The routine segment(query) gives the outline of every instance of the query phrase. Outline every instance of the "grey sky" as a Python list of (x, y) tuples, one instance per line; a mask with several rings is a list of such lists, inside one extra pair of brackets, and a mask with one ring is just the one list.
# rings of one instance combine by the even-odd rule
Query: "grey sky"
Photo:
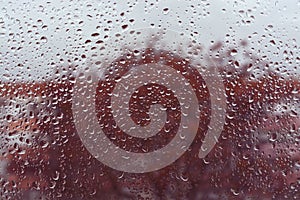
[[(234, 44), (235, 40), (248, 39), (251, 48), (261, 56), (266, 56), (267, 60), (280, 62), (288, 69), (300, 71), (300, 61), (295, 58), (300, 56), (299, 46), (300, 34), (300, 0), (277, 1), (273, 0), (265, 1), (235, 1), (231, 0), (211, 1), (161, 1), (157, 2), (153, 1), (135, 3), (122, 1), (114, 5), (108, 1), (78, 1), (72, 2), (55, 0), (50, 3), (40, 0), (31, 2), (25, 1), (12, 1), (12, 3), (2, 0), (0, 4), (0, 76), (2, 81), (23, 80), (43, 80), (52, 77), (54, 66), (69, 65), (68, 60), (79, 65), (85, 65), (85, 60), (81, 58), (82, 53), (90, 57), (89, 44), (85, 48), (81, 47), (87, 39), (95, 40), (100, 39), (106, 34), (112, 35), (123, 32), (122, 25), (129, 24), (128, 29), (150, 27), (153, 22), (155, 27), (159, 26), (180, 32), (191, 33), (195, 31), (200, 33), (194, 37), (205, 47), (209, 46), (211, 41), (223, 41), (228, 40)], [(292, 55), (285, 55), (284, 50), (292, 51)], [(90, 36), (96, 32), (100, 34), (97, 38)], [(285, 56), (289, 56), (291, 63), (287, 63)], [(104, 28), (110, 28), (109, 32), (105, 32)], [(275, 45), (269, 42), (275, 40)], [(128, 21), (134, 19), (133, 24)], [(107, 23), (110, 19), (114, 23)], [(124, 16), (119, 15), (124, 11)], [(226, 34), (231, 35), (226, 38)], [(178, 23), (179, 19), (182, 23)]]

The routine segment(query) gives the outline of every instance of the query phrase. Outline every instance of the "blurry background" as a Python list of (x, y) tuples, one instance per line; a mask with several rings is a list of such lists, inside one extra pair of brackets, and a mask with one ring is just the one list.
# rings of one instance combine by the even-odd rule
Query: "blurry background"
[(223, 42), (225, 46), (237, 46), (242, 39), (249, 43), (248, 47), (252, 53), (268, 62), (271, 68), (283, 74), (299, 74), (299, 52), (300, 0), (280, 1), (276, 0), (262, 1), (236, 1), (232, 0), (212, 1), (180, 1), (123, 1), (116, 3), (109, 1), (38, 1), (1, 1), (0, 8), (0, 76), (3, 81), (42, 80), (51, 77), (53, 73), (53, 68), (63, 65), (75, 64), (84, 65), (85, 59), (92, 55), (90, 50), (97, 40), (105, 40), (106, 36), (113, 35), (128, 30), (149, 27), (160, 27), (182, 32), (189, 33), (202, 44), (207, 51), (211, 45), (217, 42)]
[[(0, 195), (1, 199), (147, 199), (299, 199), (300, 181), (300, 154), (299, 150), (300, 134), (300, 102), (299, 98), (300, 54), (300, 4), (300, 0), (276, 1), (179, 1), (102, 1), (27, 1), (0, 1), (0, 140)], [(100, 46), (115, 36), (125, 34), (132, 30), (150, 27), (168, 29), (189, 35), (197, 40), (212, 64), (218, 67), (224, 79), (228, 107), (225, 126), (219, 143), (206, 159), (198, 159), (198, 147), (201, 142), (201, 134), (198, 135), (191, 149), (172, 165), (152, 173), (140, 174), (129, 174), (110, 169), (91, 156), (81, 143), (73, 124), (71, 106), (72, 83), (79, 70), (87, 68), (90, 58), (97, 59)], [(101, 83), (104, 89), (98, 91), (99, 102), (107, 100), (104, 91), (109, 88), (109, 84)], [(199, 128), (201, 133), (206, 132), (207, 126)], [(122, 144), (131, 144), (132, 140), (124, 140)], [(110, 107), (103, 103), (104, 109)], [(196, 82), (202, 82), (197, 76)], [(207, 123), (208, 119), (204, 119), (203, 124)]]

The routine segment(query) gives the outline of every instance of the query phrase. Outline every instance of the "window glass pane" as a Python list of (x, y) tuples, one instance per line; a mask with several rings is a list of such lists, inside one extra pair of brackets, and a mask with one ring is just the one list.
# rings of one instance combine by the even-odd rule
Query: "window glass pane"
[(213, 199), (300, 199), (300, 94), (300, 53), (299, 49), (300, 1), (234, 1), (230, 0), (214, 1), (203, 0), (199, 1), (96, 1), (42, 1), (0, 1), (0, 199)]

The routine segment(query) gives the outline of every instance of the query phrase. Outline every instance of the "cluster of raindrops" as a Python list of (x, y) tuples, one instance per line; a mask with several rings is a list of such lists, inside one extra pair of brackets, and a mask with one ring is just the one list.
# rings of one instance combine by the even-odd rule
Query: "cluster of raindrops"
[[(160, 0), (132, 1), (41, 1), (1, 1), (0, 6), (0, 199), (186, 199), (300, 199), (300, 93), (299, 76), (300, 72), (299, 23), (300, 1), (216, 1), (184, 1), (176, 0), (169, 3)], [(167, 29), (192, 37), (192, 48), (188, 49), (188, 58), (178, 60), (182, 49), (178, 48), (178, 55), (170, 54), (166, 60), (164, 52), (170, 51), (166, 45), (156, 51), (158, 56), (149, 61), (164, 60), (170, 66), (187, 66), (205, 51), (208, 56), (206, 65), (216, 67), (221, 75), (225, 90), (227, 108), (224, 128), (216, 145), (206, 157), (200, 159), (198, 154), (206, 132), (214, 127), (208, 127), (210, 116), (209, 90), (199, 74), (193, 73), (194, 66), (184, 67), (175, 73), (188, 77), (201, 105), (200, 122), (191, 120), (189, 125), (199, 126), (196, 137), (190, 147), (180, 146), (187, 151), (171, 165), (153, 172), (138, 174), (122, 172), (106, 166), (89, 152), (82, 142), (77, 131), (72, 110), (72, 100), (74, 93), (74, 84), (83, 79), (90, 81), (91, 74), (101, 71), (101, 66), (108, 60), (100, 60), (109, 52), (122, 53), (123, 59), (114, 61), (111, 74), (106, 73), (98, 83), (95, 108), (99, 124), (106, 132), (106, 137), (121, 149), (138, 153), (152, 152), (169, 143), (175, 136), (180, 123), (180, 103), (170, 89), (157, 84), (147, 84), (135, 90), (128, 104), (129, 116), (136, 125), (147, 127), (156, 113), (151, 112), (151, 107), (156, 104), (162, 104), (161, 110), (167, 113), (167, 120), (158, 137), (138, 138), (124, 133), (114, 122), (109, 100), (121, 76), (129, 69), (139, 70), (138, 65), (144, 62), (155, 49), (151, 49), (155, 42), (167, 36), (159, 34)], [(152, 51), (130, 47), (139, 42), (137, 38), (131, 41), (123, 41), (127, 35), (142, 35), (140, 28), (160, 29), (142, 43), (149, 46)], [(128, 43), (116, 49), (107, 49), (111, 43)], [(91, 119), (84, 119), (87, 128)], [(182, 80), (173, 78), (173, 82), (178, 83)], [(89, 97), (84, 95), (86, 104)], [(125, 108), (123, 104), (117, 111)], [(171, 42), (177, 39), (170, 37)]]

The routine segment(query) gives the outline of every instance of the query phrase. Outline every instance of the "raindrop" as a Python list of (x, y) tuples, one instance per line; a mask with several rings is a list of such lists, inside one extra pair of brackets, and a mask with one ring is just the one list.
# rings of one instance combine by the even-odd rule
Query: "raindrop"
[(167, 7), (163, 9), (163, 14), (165, 14), (165, 15), (169, 13), (169, 7), (168, 9)]

